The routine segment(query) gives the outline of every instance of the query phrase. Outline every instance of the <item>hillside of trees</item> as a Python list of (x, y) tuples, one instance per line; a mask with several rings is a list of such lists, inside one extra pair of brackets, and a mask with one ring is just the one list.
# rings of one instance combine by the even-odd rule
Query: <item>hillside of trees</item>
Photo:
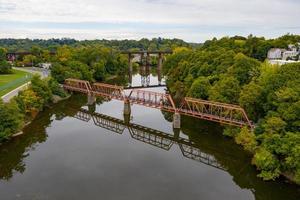
[(297, 46), (300, 41), (300, 35), (295, 35), (287, 34), (275, 39), (266, 39), (263, 37), (257, 37), (250, 35), (246, 38), (245, 37), (237, 36), (229, 38), (230, 37), (226, 37), (219, 39), (219, 40), (215, 38), (211, 40), (207, 40), (201, 47), (200, 49), (210, 51), (214, 51), (222, 48), (226, 50), (231, 50), (237, 53), (241, 52), (243, 54), (261, 61), (264, 61), (267, 55), (268, 50), (272, 48), (282, 48), (286, 49), (289, 44), (293, 44)]
[[(238, 104), (244, 108), (252, 121), (257, 125), (253, 132), (245, 128), (241, 129), (229, 127), (225, 127), (224, 134), (233, 138), (238, 144), (242, 145), (245, 149), (253, 154), (253, 163), (260, 171), (259, 176), (266, 180), (274, 179), (284, 174), (287, 177), (300, 184), (300, 63), (287, 64), (282, 66), (271, 65), (263, 61), (267, 51), (259, 44), (283, 46), (300, 41), (298, 36), (287, 35), (277, 39), (271, 40), (263, 40), (255, 39), (251, 36), (247, 39), (241, 38), (223, 38), (219, 40), (213, 40), (205, 42), (203, 46), (197, 49), (180, 48), (176, 49), (174, 54), (169, 56), (163, 67), (164, 72), (167, 77), (167, 84), (170, 91), (176, 99), (180, 99), (185, 96), (187, 96), (214, 101), (234, 104)], [(258, 43), (249, 42), (254, 40)]]
[(97, 46), (102, 46), (112, 48), (118, 50), (128, 50), (132, 49), (151, 50), (155, 50), (159, 49), (164, 50), (169, 50), (174, 48), (178, 46), (183, 46), (187, 47), (198, 46), (197, 44), (190, 44), (179, 39), (172, 39), (154, 38), (150, 40), (149, 39), (133, 40), (86, 40), (80, 41), (72, 39), (65, 38), (63, 39), (50, 39), (46, 40), (38, 39), (0, 39), (0, 46), (6, 49), (10, 52), (20, 52), (31, 51), (32, 47), (35, 46), (45, 50), (54, 51), (58, 48), (65, 45), (72, 47), (78, 47), (83, 46), (87, 47), (96, 45)]

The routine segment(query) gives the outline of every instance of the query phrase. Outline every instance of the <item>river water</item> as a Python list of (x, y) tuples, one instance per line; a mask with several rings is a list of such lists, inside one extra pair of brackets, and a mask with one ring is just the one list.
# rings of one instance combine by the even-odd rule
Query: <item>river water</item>
[[(280, 180), (276, 182), (264, 182), (256, 176), (255, 168), (250, 165), (250, 156), (230, 139), (222, 136), (222, 127), (217, 124), (188, 117), (182, 117), (182, 127), (180, 131), (172, 129), (172, 114), (163, 112), (159, 110), (132, 104), (132, 116), (123, 116), (123, 102), (112, 100), (98, 99), (95, 105), (87, 106), (87, 97), (82, 95), (73, 95), (70, 99), (59, 103), (41, 112), (35, 120), (23, 130), (25, 134), (10, 141), (0, 146), (0, 200), (7, 200), (22, 199), (27, 200), (45, 200), (70, 199), (75, 200), (114, 199), (135, 200), (147, 199), (164, 200), (168, 199), (239, 200), (300, 200), (300, 188)], [(132, 86), (137, 86), (148, 81), (149, 85), (158, 85), (157, 72), (146, 78), (136, 73), (132, 78)], [(162, 87), (150, 90), (165, 92)]]

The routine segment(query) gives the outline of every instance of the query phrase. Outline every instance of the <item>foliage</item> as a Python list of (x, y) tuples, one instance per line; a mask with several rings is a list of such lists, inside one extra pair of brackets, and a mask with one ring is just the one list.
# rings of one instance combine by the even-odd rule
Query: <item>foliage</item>
[(33, 55), (25, 55), (23, 59), (23, 64), (26, 66), (35, 66), (37, 63), (37, 57)]
[(254, 152), (255, 149), (257, 145), (256, 138), (255, 134), (246, 127), (243, 127), (240, 132), (235, 136), (235, 140), (237, 144), (239, 144), (243, 146), (245, 150), (252, 152)]
[(207, 99), (208, 97), (208, 93), (211, 87), (209, 80), (207, 77), (204, 77), (200, 76), (192, 83), (191, 87), (188, 92), (188, 96), (194, 97), (196, 98)]
[(12, 73), (11, 67), (9, 63), (6, 60), (6, 53), (7, 53), (6, 49), (2, 48), (0, 48), (0, 74), (7, 74)]
[(239, 129), (226, 127), (224, 130), (224, 135), (234, 137), (236, 142), (244, 147), (248, 151), (255, 152), (253, 162), (261, 172), (259, 176), (269, 180), (277, 177), (281, 174), (292, 174), (294, 181), (299, 182), (299, 174), (300, 170), (299, 161), (299, 153), (300, 143), (299, 139), (300, 121), (300, 63), (287, 64), (281, 66), (268, 64), (267, 62), (258, 62), (264, 60), (268, 49), (272, 47), (279, 47), (284, 48), (289, 44), (293, 44), (300, 41), (300, 36), (287, 35), (280, 38), (272, 40), (250, 36), (248, 38), (226, 37), (219, 40), (215, 39), (206, 42), (196, 50), (192, 49), (184, 49), (177, 51), (173, 55), (169, 56), (164, 64), (164, 72), (167, 76), (166, 82), (170, 91), (173, 95), (182, 97), (187, 95), (192, 97), (233, 104), (238, 104), (245, 109), (249, 117), (257, 125), (253, 133), (243, 128), (240, 132)]
[(12, 73), (12, 69), (9, 63), (5, 61), (0, 61), (0, 74), (11, 74)]
[(67, 95), (65, 91), (59, 84), (55, 79), (51, 78), (50, 78), (48, 82), (49, 88), (54, 96), (55, 95), (62, 97), (66, 97)]
[(279, 162), (275, 156), (264, 148), (261, 148), (257, 150), (254, 156), (252, 161), (258, 168), (261, 172), (259, 175), (259, 177), (261, 177), (265, 180), (273, 180), (279, 176), (280, 174), (280, 168), (279, 170), (280, 165)]
[(8, 138), (15, 133), (20, 130), (25, 123), (26, 120), (34, 118), (39, 111), (43, 110), (43, 108), (51, 103), (53, 94), (63, 97), (67, 96), (64, 91), (54, 79), (42, 79), (38, 76), (34, 76), (31, 81), (31, 84), (29, 88), (18, 93), (20, 94), (8, 103), (4, 103), (0, 100), (0, 141)]
[(110, 75), (123, 74), (127, 66), (127, 59), (118, 52), (112, 50), (112, 49), (100, 46), (90, 46), (84, 47), (72, 48), (68, 46), (64, 46), (59, 48), (58, 49), (57, 54), (53, 61), (51, 72), (53, 78), (60, 83), (63, 83), (65, 79), (70, 78), (74, 78), (91, 81), (105, 81), (105, 78)]
[(31, 82), (31, 87), (32, 91), (36, 93), (43, 101), (43, 105), (50, 103), (52, 96), (52, 92), (48, 84), (48, 82), (49, 81), (40, 79), (40, 77), (35, 75), (32, 79)]
[(238, 80), (234, 77), (230, 76), (229, 77), (225, 77), (220, 80), (221, 81), (216, 82), (214, 86), (213, 85), (211, 89), (209, 92), (209, 99), (215, 101), (229, 103), (236, 103), (238, 100), (239, 95), (240, 91), (240, 88)]
[(33, 47), (37, 47), (41, 49), (46, 49), (50, 51), (54, 51), (58, 48), (65, 45), (66, 46), (74, 47), (83, 46), (101, 45), (102, 46), (116, 48), (120, 50), (136, 49), (151, 50), (168, 50), (183, 46), (183, 47), (198, 46), (197, 44), (191, 44), (187, 43), (182, 40), (178, 39), (174, 39), (154, 38), (150, 40), (144, 38), (140, 40), (104, 40), (106, 39), (100, 40), (89, 40), (79, 41), (72, 39), (66, 38), (61, 39), (50, 39), (46, 40), (38, 39), (0, 39), (0, 46), (1, 46), (13, 52), (20, 51), (30, 51)]
[(0, 142), (5, 139), (7, 139), (12, 135), (14, 134), (22, 127), (23, 123), (23, 116), (21, 112), (20, 113), (19, 108), (16, 102), (14, 101), (9, 102), (11, 103), (4, 104), (0, 99)]

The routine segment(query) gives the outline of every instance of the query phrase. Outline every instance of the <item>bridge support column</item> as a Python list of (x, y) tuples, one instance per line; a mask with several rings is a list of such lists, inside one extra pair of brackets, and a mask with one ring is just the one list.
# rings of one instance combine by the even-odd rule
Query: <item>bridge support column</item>
[(144, 65), (144, 53), (141, 53), (140, 56), (140, 64), (143, 65)]
[(151, 54), (147, 53), (146, 60), (146, 66), (149, 66), (150, 64), (150, 55)]
[(163, 56), (162, 53), (159, 53), (158, 60), (158, 66), (157, 68), (160, 72), (162, 69)]
[(89, 105), (93, 105), (96, 101), (96, 97), (92, 94), (88, 94), (88, 100), (87, 104)]
[(133, 62), (132, 64), (132, 58), (133, 60), (132, 56), (133, 55), (129, 53), (128, 56), (128, 61), (129, 73), (131, 73), (133, 71), (132, 66)]
[(180, 129), (181, 125), (181, 119), (180, 114), (176, 112), (175, 114), (174, 112), (173, 119), (173, 128), (176, 129)]
[(125, 99), (124, 102), (124, 107), (123, 114), (125, 115), (129, 115), (130, 117), (131, 112), (131, 108), (130, 101), (127, 99)]

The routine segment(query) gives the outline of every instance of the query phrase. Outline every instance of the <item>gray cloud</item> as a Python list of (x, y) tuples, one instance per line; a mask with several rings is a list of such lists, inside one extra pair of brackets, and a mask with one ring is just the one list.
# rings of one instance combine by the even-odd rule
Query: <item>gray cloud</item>
[[(296, 0), (253, 0), (249, 1), (237, 0), (129, 0), (33, 0), (16, 0), (0, 1), (0, 21), (12, 21), (21, 23), (25, 22), (40, 23), (50, 22), (55, 23), (103, 23), (120, 24), (123, 29), (126, 24), (144, 24), (144, 27), (129, 28), (125, 30), (133, 37), (139, 37), (143, 34), (156, 36), (151, 29), (155, 29), (155, 33), (161, 33), (162, 36), (178, 36), (188, 40), (193, 41), (198, 38), (218, 36), (233, 34), (245, 34), (256, 33), (271, 37), (288, 32), (299, 33), (300, 20), (300, 1)], [(23, 31), (36, 35), (35, 31), (38, 28), (25, 26)], [(55, 29), (51, 28), (53, 36), (67, 34)], [(5, 30), (5, 25), (1, 26), (2, 37), (8, 34)], [(94, 37), (102, 35), (106, 35), (105, 30), (101, 29)], [(72, 27), (73, 35), (81, 35), (75, 33), (76, 28)], [(85, 26), (86, 32), (89, 32), (89, 27)], [(115, 31), (108, 28), (107, 31)], [(157, 29), (158, 24), (161, 28)], [(168, 28), (166, 31), (163, 26)]]
[(5, 3), (0, 2), (0, 13), (8, 12), (12, 11), (16, 9), (16, 4), (10, 3), (3, 2)]

